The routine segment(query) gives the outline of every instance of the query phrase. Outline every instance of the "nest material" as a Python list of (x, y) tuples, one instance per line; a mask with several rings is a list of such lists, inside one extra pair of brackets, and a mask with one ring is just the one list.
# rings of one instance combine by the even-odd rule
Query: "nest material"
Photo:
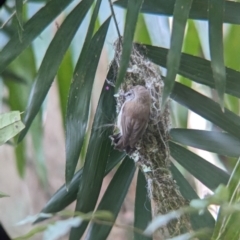
[[(134, 44), (127, 72), (123, 83), (120, 87), (117, 99), (117, 114), (118, 114), (125, 100), (123, 94), (136, 85), (143, 85), (149, 90), (151, 97), (151, 111), (148, 126), (142, 138), (136, 146), (136, 151), (129, 155), (133, 159), (144, 174), (147, 180), (149, 196), (153, 204), (153, 215), (161, 214), (165, 214), (170, 211), (178, 209), (188, 203), (182, 196), (176, 183), (173, 178), (169, 168), (170, 166), (170, 152), (168, 144), (169, 137), (170, 121), (169, 106), (167, 105), (162, 113), (161, 110), (161, 106), (162, 92), (164, 84), (161, 78), (160, 70), (151, 62), (143, 56), (142, 52), (144, 48), (137, 44)], [(164, 228), (159, 232), (161, 236), (159, 239), (166, 238), (170, 236), (175, 236), (187, 231), (192, 230), (188, 216), (182, 216), (181, 218), (172, 221)], [(113, 74), (116, 76), (119, 69), (122, 49), (121, 41), (118, 40), (115, 44), (115, 56), (111, 66), (113, 70)]]

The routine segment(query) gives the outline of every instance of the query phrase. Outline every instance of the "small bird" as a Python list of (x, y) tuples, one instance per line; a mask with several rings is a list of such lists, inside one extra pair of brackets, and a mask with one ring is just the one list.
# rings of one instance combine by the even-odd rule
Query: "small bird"
[(125, 151), (130, 154), (135, 150), (135, 146), (138, 141), (142, 136), (147, 128), (150, 112), (150, 108), (151, 100), (150, 95), (147, 89), (143, 86), (137, 85), (132, 88), (131, 90), (124, 94), (126, 99), (119, 113), (118, 118), (117, 125), (120, 131), (119, 133), (112, 136), (111, 137), (115, 146), (115, 148), (121, 151)]

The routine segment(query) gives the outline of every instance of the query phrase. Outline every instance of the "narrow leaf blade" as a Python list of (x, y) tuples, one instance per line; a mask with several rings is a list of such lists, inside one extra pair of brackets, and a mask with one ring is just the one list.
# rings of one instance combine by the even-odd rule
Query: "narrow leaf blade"
[(215, 85), (218, 93), (219, 102), (222, 109), (223, 109), (224, 105), (224, 97), (226, 82), (226, 73), (224, 61), (223, 50), (223, 21), (225, 6), (225, 0), (209, 0), (209, 42), (210, 46), (211, 64), (215, 81)]
[(11, 112), (3, 114), (0, 114), (0, 145), (4, 144), (6, 142), (15, 136), (25, 127), (23, 123), (21, 122), (20, 113), (19, 111), (13, 111)]
[(225, 133), (214, 131), (208, 131), (188, 129), (172, 129), (171, 128), (170, 133), (171, 140), (181, 144), (197, 148), (216, 153), (223, 155), (232, 157), (236, 157), (240, 156), (240, 140), (231, 135), (227, 133)]
[[(22, 42), (19, 41), (19, 37), (16, 31), (10, 40), (2, 50), (0, 56), (0, 74), (5, 69), (7, 65), (17, 57), (22, 51), (26, 49), (35, 38), (57, 17), (62, 11), (65, 8), (70, 4), (72, 0), (54, 0), (50, 1), (42, 8), (23, 26), (24, 30), (22, 36)], [(38, 20), (41, 19), (41, 21)]]
[(68, 98), (68, 94), (70, 86), (73, 73), (73, 68), (72, 55), (70, 50), (69, 49), (66, 53), (64, 58), (61, 64), (58, 72), (57, 75), (58, 91), (61, 108), (62, 118), (64, 128), (66, 126), (65, 122), (66, 116), (67, 102)]
[[(240, 230), (238, 226), (239, 220), (240, 220), (239, 215), (239, 211), (233, 212), (232, 214), (228, 215), (227, 215), (222, 212), (222, 208), (221, 206), (219, 213), (214, 231), (213, 238), (211, 239), (239, 239)], [(240, 179), (239, 181), (240, 171), (240, 159), (238, 159), (238, 160), (228, 182), (227, 187), (229, 191), (229, 197), (230, 195), (229, 204), (230, 206), (234, 204), (235, 203), (239, 203), (240, 196), (239, 191)]]
[(190, 151), (172, 142), (169, 143), (169, 144), (171, 152), (171, 156), (181, 165), (187, 170), (195, 177), (211, 190), (215, 190), (219, 185), (220, 184), (225, 184), (228, 182), (229, 176), (228, 174), (219, 168), (204, 159)]
[(98, 4), (95, 9), (95, 13), (92, 17), (82, 51), (79, 57), (78, 61), (74, 70), (74, 74), (72, 82), (70, 88), (68, 101), (67, 105), (66, 126), (66, 165), (65, 174), (66, 186), (68, 186), (71, 181), (74, 174), (80, 153), (83, 144), (87, 126), (88, 122), (89, 108), (92, 89), (93, 84), (100, 56), (106, 35), (107, 29), (108, 29), (109, 19), (105, 23), (92, 40), (91, 39), (98, 10), (100, 6), (100, 1), (98, 1)]
[[(72, 181), (69, 185), (68, 191), (67, 192), (65, 184), (60, 187), (54, 194), (41, 211), (43, 213), (54, 213), (58, 212), (62, 210), (72, 203), (75, 199), (76, 201), (78, 189), (80, 184), (81, 186), (83, 168), (76, 172), (75, 174)], [(114, 150), (111, 147), (111, 152), (108, 157), (107, 160), (107, 165), (105, 171), (105, 177), (125, 156), (125, 154), (121, 152)], [(45, 220), (43, 219), (46, 219), (41, 217), (35, 221), (35, 223)]]
[[(134, 221), (134, 226), (135, 228), (144, 230), (152, 219), (151, 207), (151, 203), (150, 200), (148, 196), (147, 187), (147, 182), (143, 173), (139, 170), (138, 173), (137, 184), (135, 200)], [(136, 232), (134, 232), (134, 240), (150, 240), (153, 238), (141, 235)]]
[[(240, 139), (240, 117), (235, 114), (227, 109), (223, 113), (220, 107), (217, 103), (192, 89), (185, 86), (181, 84), (176, 82), (174, 89), (171, 95), (172, 99), (185, 106), (189, 109), (215, 124), (224, 130), (230, 133), (234, 136)], [(191, 101), (188, 100), (191, 99)]]
[[(77, 197), (77, 201), (75, 211), (86, 213), (94, 210), (100, 192), (103, 179), (107, 162), (111, 149), (111, 142), (109, 137), (112, 133), (113, 129), (112, 128), (102, 129), (101, 125), (102, 126), (106, 125), (112, 117), (114, 117), (116, 103), (114, 97), (114, 88), (106, 83), (103, 87), (94, 120), (87, 152), (84, 165), (82, 179), (79, 189)], [(78, 228), (73, 228), (70, 235), (70, 239), (79, 239), (84, 232), (88, 224), (89, 223), (85, 222)]]
[[(97, 34), (93, 38), (87, 52), (88, 53), (84, 66), (80, 65), (75, 71), (74, 81), (73, 82), (70, 89), (70, 93), (68, 103), (66, 126), (66, 150), (67, 154), (66, 171), (66, 184), (68, 185), (71, 181), (76, 167), (80, 152), (83, 142), (88, 121), (89, 107), (92, 88), (93, 83), (98, 63), (102, 49), (108, 27), (110, 19), (108, 19)], [(91, 68), (91, 71), (86, 70)]]
[(172, 35), (171, 36), (170, 49), (168, 53), (167, 60), (167, 75), (165, 80), (164, 85), (162, 100), (162, 106), (164, 106), (174, 86), (175, 79), (177, 74), (180, 62), (181, 56), (181, 52), (186, 24), (191, 6), (192, 4), (192, 0), (176, 0), (176, 2), (174, 6), (173, 19)]
[[(198, 83), (206, 85), (212, 88), (215, 88), (215, 84), (211, 67), (211, 62), (202, 58), (190, 55), (191, 54), (182, 53), (180, 65), (178, 73), (184, 77), (189, 78), (189, 79)], [(226, 93), (228, 93), (239, 98), (240, 96), (240, 73), (237, 71), (230, 68), (226, 68), (226, 74), (227, 78), (226, 87)], [(168, 49), (147, 45), (145, 45), (146, 49), (145, 55), (152, 61), (157, 64), (163, 67), (166, 67)]]
[[(157, 0), (159, 1), (153, 0), (146, 0), (148, 1), (144, 1), (141, 10), (141, 12), (145, 13), (156, 14), (160, 15), (171, 16), (173, 15), (174, 7), (176, 0)], [(193, 0), (193, 2), (191, 10), (189, 14), (189, 18), (193, 19), (204, 20), (208, 20), (208, 0)], [(240, 3), (236, 2), (228, 1), (226, 1), (225, 5), (224, 22), (229, 23), (236, 24), (240, 24), (240, 17), (239, 13), (240, 9)], [(128, 0), (120, 0), (113, 3), (115, 4), (122, 7), (126, 8)]]
[[(32, 88), (29, 100), (27, 109), (25, 113), (24, 122), (26, 126), (25, 130), (21, 132), (19, 138), (19, 142), (23, 139), (27, 132), (32, 122), (39, 110), (49, 90), (63, 58), (79, 26), (83, 20), (93, 1), (94, 0), (84, 0), (79, 3), (67, 17), (58, 30), (55, 36), (51, 42), (47, 50), (43, 60), (40, 67), (35, 83)], [(55, 61), (51, 61), (54, 55)], [(61, 40), (64, 39), (64, 41)]]
[[(190, 201), (198, 198), (198, 196), (187, 180), (186, 180), (173, 163), (171, 166), (171, 171), (173, 175), (173, 176), (177, 183), (180, 189), (180, 191), (184, 198), (189, 200)], [(203, 228), (213, 228), (215, 224), (214, 218), (212, 216), (208, 211), (205, 211), (202, 215), (194, 214), (190, 216), (190, 217), (194, 231), (195, 230)]]
[(16, 0), (15, 3), (16, 9), (16, 13), (17, 23), (19, 36), (20, 42), (22, 42), (22, 38), (23, 24), (23, 0)]
[[(105, 210), (110, 211), (113, 215), (115, 220), (119, 212), (128, 190), (133, 178), (135, 170), (135, 164), (131, 159), (127, 157), (122, 163), (115, 174), (99, 204), (96, 210)], [(97, 239), (101, 240), (105, 240), (109, 234), (113, 226), (107, 226), (101, 225), (94, 223), (92, 223), (89, 229), (86, 239), (89, 240), (93, 240)]]

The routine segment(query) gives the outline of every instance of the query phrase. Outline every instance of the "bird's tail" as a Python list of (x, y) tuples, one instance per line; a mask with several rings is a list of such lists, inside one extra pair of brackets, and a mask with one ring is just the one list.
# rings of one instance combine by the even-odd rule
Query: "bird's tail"
[(120, 151), (125, 151), (129, 154), (130, 154), (137, 149), (133, 148), (130, 147), (130, 146), (126, 144), (124, 140), (122, 135), (119, 133), (117, 134), (113, 134), (115, 135), (110, 136), (110, 140), (111, 139), (114, 146), (114, 149), (116, 149)]

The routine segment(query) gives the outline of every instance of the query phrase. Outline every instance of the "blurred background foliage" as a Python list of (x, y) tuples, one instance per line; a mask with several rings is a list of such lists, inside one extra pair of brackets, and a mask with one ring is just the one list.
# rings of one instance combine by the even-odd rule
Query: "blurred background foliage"
[[(4, 147), (15, 154), (10, 156), (15, 157), (18, 177), (7, 176), (8, 181), (27, 181), (26, 170), (29, 165), (39, 183), (38, 194), (32, 198), (37, 201), (40, 194), (45, 195), (48, 202), (35, 208), (29, 204), (30, 212), (58, 213), (77, 199), (75, 211), (87, 214), (95, 210), (109, 210), (113, 215), (108, 225), (93, 219), (85, 234), (86, 239), (114, 239), (110, 233), (114, 222), (117, 217), (136, 171), (134, 163), (123, 154), (113, 150), (108, 137), (112, 131), (111, 127), (105, 128), (100, 126), (114, 123), (115, 119), (114, 99), (113, 95), (115, 90), (105, 82), (108, 67), (114, 55), (114, 43), (118, 37), (113, 19), (108, 18), (111, 14), (109, 1), (69, 0), (34, 1), (8, 0), (0, 10), (0, 108), (1, 113), (13, 110), (23, 112), (23, 121), (26, 126), (18, 138), (14, 139), (14, 146), (2, 146), (1, 158), (5, 158)], [(114, 3), (114, 10), (118, 26), (123, 37), (123, 61), (117, 81), (121, 83), (125, 73), (133, 40), (146, 45), (146, 56), (160, 67), (165, 83), (164, 96), (172, 98), (171, 105), (172, 127), (170, 131), (170, 145), (172, 161), (171, 171), (180, 188), (182, 195), (189, 200), (202, 198), (211, 193), (221, 184), (226, 184), (230, 195), (224, 203), (238, 204), (239, 198), (239, 170), (235, 167), (240, 151), (240, 133), (239, 108), (240, 86), (240, 3), (234, 1), (198, 0), (151, 0), (147, 1), (119, 0)], [(212, 239), (240, 239), (240, 229), (233, 224), (240, 221), (239, 207), (234, 214), (223, 215), (218, 213), (218, 207), (211, 206), (211, 216), (207, 210), (201, 215), (193, 214), (191, 219), (194, 230), (210, 228), (212, 233), (216, 221), (216, 226)], [(133, 226), (136, 231), (123, 226), (126, 231), (125, 238), (144, 239), (152, 239), (141, 234), (151, 220), (150, 203), (147, 198), (146, 181), (139, 171), (137, 180)], [(63, 132), (57, 141), (66, 142), (66, 156), (53, 155), (62, 159), (61, 179), (54, 188), (50, 187), (55, 169), (49, 167), (48, 153), (56, 144), (52, 138), (55, 130)], [(66, 233), (72, 228), (69, 239), (74, 240), (82, 237), (88, 225), (88, 221), (83, 222), (78, 228), (73, 221), (67, 224)], [(49, 109), (52, 99), (49, 93), (50, 89), (57, 98), (57, 110)], [(60, 123), (59, 129), (45, 127), (50, 118), (55, 115), (54, 124)], [(12, 233), (10, 227), (9, 234), (14, 237), (27, 233), (20, 230)], [(111, 179), (109, 186), (104, 181), (104, 177), (110, 172)], [(47, 230), (40, 225), (34, 233)], [(11, 196), (6, 185), (2, 191)], [(20, 220), (17, 213), (13, 218), (15, 222)], [(12, 158), (7, 160), (4, 165), (13, 162)], [(45, 234), (45, 239), (59, 239), (51, 238)], [(2, 162), (0, 169), (5, 170)], [(46, 217), (39, 217), (38, 222)], [(36, 191), (30, 187), (29, 192)], [(65, 164), (65, 180), (63, 177)], [(103, 188), (107, 189), (103, 195)], [(68, 187), (66, 192), (65, 181)], [(4, 223), (4, 214), (1, 219)]]

